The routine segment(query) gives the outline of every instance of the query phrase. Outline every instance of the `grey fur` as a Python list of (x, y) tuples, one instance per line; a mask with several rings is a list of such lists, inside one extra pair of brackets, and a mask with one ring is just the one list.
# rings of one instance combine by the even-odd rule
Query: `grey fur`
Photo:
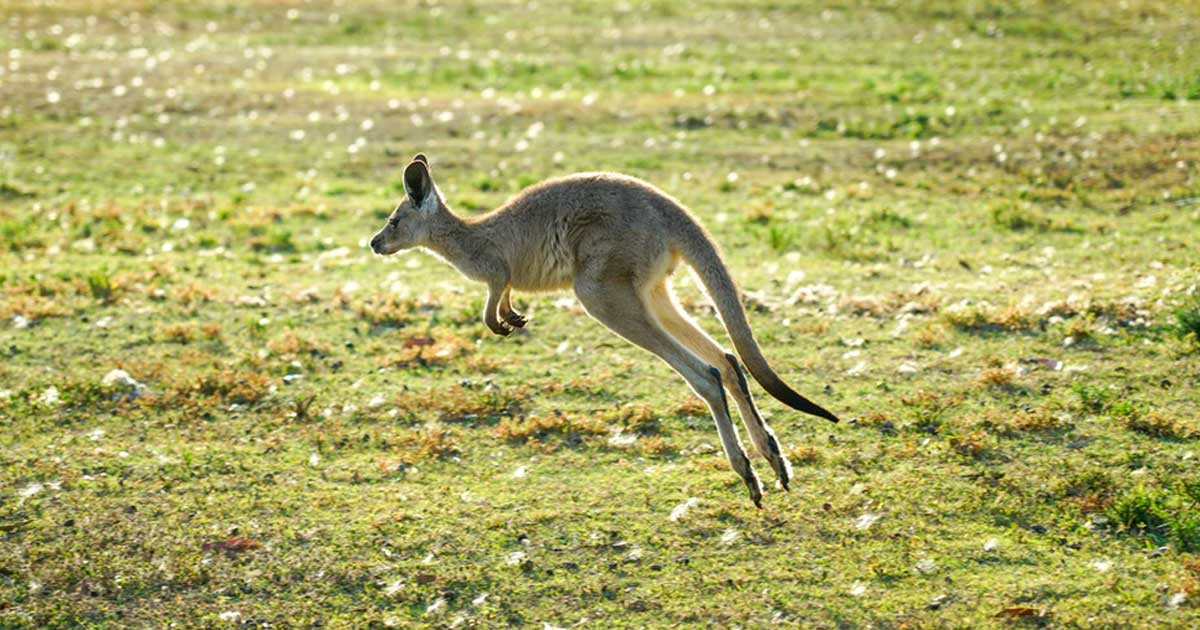
[(477, 217), (459, 217), (449, 210), (431, 175), (428, 160), (421, 154), (407, 166), (404, 179), (408, 194), (370, 243), (374, 252), (387, 255), (412, 247), (424, 247), (443, 259), (467, 277), (489, 286), (483, 321), (495, 334), (508, 335), (528, 321), (511, 307), (510, 290), (549, 291), (572, 288), (589, 314), (618, 334), (660, 357), (680, 373), (711, 410), (731, 465), (745, 481), (757, 505), (760, 487), (730, 420), (724, 390), (733, 395), (756, 449), (769, 461), (785, 486), (791, 469), (770, 430), (756, 410), (737, 363), (726, 360), (726, 352), (681, 312), (669, 289), (669, 277), (681, 260), (691, 265), (703, 281), (740, 356), (755, 379), (776, 398), (800, 410), (836, 421), (833, 415), (792, 391), (767, 364), (746, 320), (736, 286), (713, 240), (681, 203), (647, 182), (615, 173), (582, 173), (549, 180), (527, 188), (497, 210)]

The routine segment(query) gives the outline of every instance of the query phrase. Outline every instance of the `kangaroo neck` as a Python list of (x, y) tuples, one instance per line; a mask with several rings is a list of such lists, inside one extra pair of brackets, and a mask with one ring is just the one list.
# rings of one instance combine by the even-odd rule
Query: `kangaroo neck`
[(486, 275), (492, 265), (487, 264), (493, 254), (487, 240), (480, 232), (479, 226), (467, 222), (447, 210), (446, 218), (431, 229), (427, 248), (445, 260), (466, 276), (473, 279), (479, 279)]

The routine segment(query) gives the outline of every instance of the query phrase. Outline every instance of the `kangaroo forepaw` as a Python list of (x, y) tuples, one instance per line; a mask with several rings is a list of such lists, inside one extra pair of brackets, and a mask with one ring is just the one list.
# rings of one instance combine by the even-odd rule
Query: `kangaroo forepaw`
[(512, 334), (515, 329), (507, 323), (498, 321), (494, 323), (488, 322), (487, 325), (490, 330), (495, 334), (501, 336), (508, 336)]
[(504, 318), (505, 322), (515, 328), (523, 328), (529, 321), (529, 319), (519, 313), (514, 311), (505, 315)]

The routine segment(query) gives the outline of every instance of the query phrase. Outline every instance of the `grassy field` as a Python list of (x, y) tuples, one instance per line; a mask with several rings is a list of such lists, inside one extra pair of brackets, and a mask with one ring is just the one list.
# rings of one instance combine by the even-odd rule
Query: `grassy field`
[[(1083, 0), (1075, 2), (586, 2), (197, 2), (0, 0), (0, 628), (729, 627), (1196, 627), (1200, 616), (1200, 47), (1200, 5), (1192, 2)], [(768, 358), (791, 384), (845, 419), (839, 426), (798, 415), (755, 389), (797, 471), (790, 494), (769, 488), (760, 512), (724, 460), (711, 420), (674, 372), (591, 321), (569, 295), (516, 295), (533, 324), (509, 338), (494, 337), (478, 319), (485, 292), (425, 253), (376, 258), (365, 246), (402, 194), (401, 170), (416, 151), (426, 152), (452, 208), (483, 213), (539, 178), (582, 170), (619, 170), (654, 182), (690, 206), (722, 244)], [(680, 298), (714, 335), (720, 325), (688, 274), (677, 277)]]

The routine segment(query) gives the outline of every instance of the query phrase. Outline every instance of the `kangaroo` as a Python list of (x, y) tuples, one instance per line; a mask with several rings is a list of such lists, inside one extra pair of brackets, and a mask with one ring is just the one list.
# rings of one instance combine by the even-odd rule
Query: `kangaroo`
[[(755, 449), (768, 461), (783, 489), (787, 491), (792, 471), (776, 437), (757, 410), (737, 357), (769, 394), (794, 409), (835, 422), (836, 416), (791, 389), (768, 365), (750, 329), (735, 284), (715, 242), (684, 206), (649, 183), (617, 173), (580, 173), (535, 184), (490, 213), (475, 217), (458, 217), (448, 207), (432, 177), (428, 158), (418, 153), (404, 171), (405, 196), (369, 244), (375, 254), (388, 255), (417, 246), (431, 251), (469, 278), (488, 285), (483, 321), (494, 334), (506, 336), (529, 321), (511, 307), (511, 290), (544, 291), (572, 288), (587, 314), (623, 338), (663, 359), (709, 407), (729, 463), (747, 486), (751, 500), (761, 509), (762, 489), (731, 420), (725, 392), (733, 397)], [(738, 355), (724, 349), (680, 310), (668, 280), (681, 259), (691, 266), (703, 282)]]

